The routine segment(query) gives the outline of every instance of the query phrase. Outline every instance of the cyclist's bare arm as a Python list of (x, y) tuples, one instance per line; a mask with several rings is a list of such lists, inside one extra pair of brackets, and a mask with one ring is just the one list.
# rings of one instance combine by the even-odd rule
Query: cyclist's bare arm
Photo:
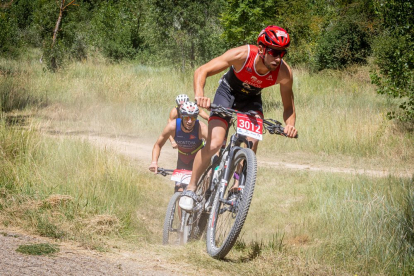
[(168, 123), (154, 145), (152, 152), (152, 160), (151, 164), (149, 168), (150, 171), (157, 172), (158, 162), (159, 157), (160, 155), (161, 149), (170, 136), (174, 136), (175, 134), (175, 128), (176, 121), (174, 120)]
[(241, 69), (247, 57), (248, 53), (248, 46), (244, 45), (236, 48), (231, 49), (227, 51), (222, 55), (213, 59), (207, 63), (203, 65), (196, 70), (194, 74), (194, 87), (195, 99), (199, 107), (206, 108), (210, 108), (210, 99), (205, 97), (204, 96), (204, 89), (206, 78), (212, 76), (221, 72), (231, 66), (234, 66), (235, 70)]
[(280, 85), (280, 91), (283, 105), (284, 109), (283, 113), (283, 117), (286, 124), (284, 132), (286, 133), (288, 137), (293, 138), (297, 135), (297, 131), (295, 127), (296, 117), (294, 101), (294, 96), (292, 87), (293, 85), (293, 77), (291, 69), (287, 64), (283, 61), (279, 72), (278, 81)]
[(200, 131), (199, 132), (199, 139), (203, 139), (206, 140), (207, 138), (208, 133), (208, 129), (207, 125), (202, 122), (199, 122)]
[[(170, 112), (168, 122), (172, 122), (170, 121), (177, 119), (178, 117), (177, 109), (175, 108), (173, 108)], [(170, 136), (169, 139), (171, 144), (173, 148), (177, 148), (177, 145), (175, 141), (173, 136)]]
[(199, 115), (204, 119), (208, 121), (209, 117), (209, 115), (202, 109), (200, 109), (200, 111)]

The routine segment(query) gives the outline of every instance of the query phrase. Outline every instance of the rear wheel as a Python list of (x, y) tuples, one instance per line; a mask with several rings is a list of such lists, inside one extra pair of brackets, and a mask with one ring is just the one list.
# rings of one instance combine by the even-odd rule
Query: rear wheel
[[(209, 218), (207, 229), (207, 251), (209, 255), (215, 258), (220, 259), (225, 257), (231, 249), (236, 241), (241, 231), (248, 213), (254, 190), (256, 179), (257, 168), (256, 157), (254, 153), (251, 149), (246, 148), (238, 151), (230, 163), (230, 167), (231, 177), (227, 186), (220, 183), (218, 192), (216, 192), (211, 212)], [(233, 176), (236, 169), (239, 174), (238, 185), (236, 180)], [(231, 196), (228, 192), (238, 191), (235, 195)], [(221, 199), (219, 195), (223, 195)], [(223, 191), (219, 192), (221, 188)]]

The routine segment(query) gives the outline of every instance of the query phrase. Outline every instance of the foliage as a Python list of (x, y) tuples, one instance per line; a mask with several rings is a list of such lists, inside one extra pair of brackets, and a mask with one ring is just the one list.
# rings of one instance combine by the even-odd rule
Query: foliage
[(366, 62), (366, 58), (370, 52), (369, 31), (359, 24), (359, 20), (343, 17), (338, 20), (327, 27), (325, 31), (320, 38), (318, 42), (318, 46), (316, 52), (316, 66), (318, 70), (327, 69), (341, 69), (349, 65), (357, 63), (361, 64)]
[(387, 1), (375, 0), (377, 12), (381, 20), (383, 31), (376, 39), (373, 45), (375, 60), (375, 64), (379, 67), (371, 74), (372, 82), (378, 86), (378, 93), (387, 95), (393, 98), (397, 98), (399, 105), (399, 111), (392, 110), (387, 114), (390, 119), (395, 118), (403, 121), (414, 122), (414, 52), (411, 50), (414, 49), (414, 16), (412, 12), (414, 6), (412, 1)]
[(285, 1), (281, 0), (268, 0), (264, 1), (256, 0), (245, 0), (241, 1), (233, 0), (228, 0), (221, 19), (225, 31), (224, 31), (223, 36), (226, 42), (228, 42), (230, 46), (239, 46), (242, 44), (256, 44), (256, 40), (259, 32), (265, 27), (269, 25), (278, 25), (283, 27), (283, 21), (282, 14), (289, 4)]
[[(261, 0), (222, 0), (204, 1), (186, 0), (181, 1), (171, 0), (111, 0), (107, 1), (77, 0), (77, 6), (69, 6), (64, 12), (57, 38), (60, 43), (58, 51), (61, 56), (48, 49), (59, 12), (59, 8), (54, 1), (38, 0), (21, 0), (15, 2), (6, 12), (17, 21), (10, 24), (14, 29), (10, 33), (20, 33), (16, 37), (22, 45), (43, 46), (45, 53), (61, 59), (58, 64), (62, 65), (65, 59), (85, 60), (92, 52), (100, 52), (113, 61), (129, 59), (139, 59), (141, 63), (150, 62), (157, 64), (179, 65), (183, 69), (206, 62), (232, 47), (248, 43), (255, 44), (258, 33), (268, 25), (278, 25), (288, 30), (292, 40), (288, 61), (293, 64), (314, 63), (317, 59), (321, 68), (338, 68), (345, 67), (349, 64), (363, 62), (370, 49), (367, 32), (372, 31), (371, 23), (375, 17), (372, 11), (372, 0), (344, 0), (336, 1), (314, 0)], [(343, 44), (346, 39), (351, 39), (352, 49)], [(7, 53), (10, 50), (3, 45), (2, 50)], [(363, 38), (361, 42), (355, 41), (358, 36)], [(12, 34), (2, 36), (12, 37)]]
[(294, 64), (317, 63), (318, 69), (331, 68), (343, 68), (350, 64), (364, 62), (366, 57), (370, 53), (369, 40), (369, 34), (370, 30), (367, 25), (371, 22), (372, 7), (371, 0), (355, 1), (332, 1), (315, 0), (299, 1), (269, 0), (265, 1), (249, 0), (239, 1), (229, 0), (221, 19), (224, 29), (223, 38), (232, 46), (248, 43), (255, 44), (259, 31), (267, 25), (277, 25), (286, 29), (289, 33), (292, 41), (287, 59)]
[(0, 10), (0, 56), (5, 54), (10, 55), (15, 55), (20, 42), (18, 38), (18, 27), (16, 18), (12, 17), (9, 10)]
[(168, 60), (169, 63), (177, 64), (181, 64), (183, 69), (186, 67), (186, 61), (190, 61), (190, 66), (194, 67), (196, 62), (198, 63), (205, 62), (221, 52), (223, 48), (219, 38), (221, 31), (218, 21), (218, 15), (222, 4), (221, 0), (212, 1), (204, 0), (200, 1), (190, 0), (174, 1), (176, 0), (156, 0), (149, 1), (148, 14), (146, 25), (147, 30), (144, 34), (148, 47), (148, 52), (159, 60)]
[(142, 45), (142, 41), (140, 32), (140, 21), (142, 17), (142, 4), (138, 1), (134, 3), (130, 1), (106, 1), (96, 6), (93, 12), (93, 16), (90, 23), (92, 27), (89, 33), (92, 37), (93, 45), (102, 50), (105, 56), (106, 56), (113, 60), (132, 59), (138, 52)]

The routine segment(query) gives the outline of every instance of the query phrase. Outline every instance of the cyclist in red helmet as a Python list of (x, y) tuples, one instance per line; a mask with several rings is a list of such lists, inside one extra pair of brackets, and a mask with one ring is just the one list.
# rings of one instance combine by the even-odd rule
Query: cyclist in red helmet
[[(178, 118), (181, 118), (180, 109), (180, 108), (184, 103), (190, 101), (189, 97), (185, 94), (181, 94), (176, 97), (176, 105), (170, 112), (168, 122), (170, 122)], [(200, 109), (199, 114), (203, 119), (208, 120), (209, 116), (204, 110)], [(171, 137), (170, 135), (169, 139), (172, 146), (175, 150), (177, 148), (177, 144), (172, 135)]]
[[(195, 98), (199, 107), (210, 108), (211, 99), (204, 96), (204, 88), (207, 77), (217, 74), (229, 68), (220, 81), (214, 98), (213, 103), (241, 111), (255, 110), (263, 119), (263, 114), (261, 94), (263, 88), (278, 84), (280, 85), (280, 92), (284, 110), (283, 117), (286, 124), (285, 131), (288, 137), (293, 138), (297, 133), (295, 126), (296, 116), (294, 102), (292, 70), (283, 59), (290, 44), (290, 37), (286, 30), (277, 26), (269, 26), (261, 31), (257, 39), (257, 45), (246, 45), (231, 49), (198, 68), (194, 75), (194, 86)], [(180, 201), (181, 209), (192, 210), (195, 198), (193, 191), (195, 190), (197, 181), (209, 164), (211, 157), (218, 152), (223, 143), (229, 123), (228, 119), (220, 114), (210, 113), (208, 131), (209, 135), (204, 148), (198, 152), (195, 158), (191, 180)], [(257, 152), (258, 140), (250, 139), (253, 143), (253, 150)]]

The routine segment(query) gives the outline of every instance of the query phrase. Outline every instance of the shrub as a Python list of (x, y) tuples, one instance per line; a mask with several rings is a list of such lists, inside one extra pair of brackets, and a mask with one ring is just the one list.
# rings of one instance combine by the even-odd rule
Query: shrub
[(316, 52), (316, 66), (318, 70), (329, 69), (340, 69), (352, 64), (361, 64), (366, 62), (366, 58), (371, 51), (369, 42), (370, 36), (367, 29), (362, 25), (358, 24), (359, 20), (353, 19), (349, 17), (342, 17), (342, 18), (328, 26), (325, 32), (323, 32), (318, 42), (318, 46)]
[(402, 121), (414, 122), (414, 54), (412, 50), (414, 47), (414, 30), (413, 28), (414, 16), (412, 12), (413, 6), (412, 1), (388, 1), (385, 3), (376, 0), (378, 13), (382, 21), (382, 34), (373, 42), (373, 50), (375, 63), (378, 67), (371, 75), (372, 82), (378, 86), (378, 93), (388, 95), (399, 100), (399, 111), (392, 111), (388, 112), (389, 119), (396, 118)]

